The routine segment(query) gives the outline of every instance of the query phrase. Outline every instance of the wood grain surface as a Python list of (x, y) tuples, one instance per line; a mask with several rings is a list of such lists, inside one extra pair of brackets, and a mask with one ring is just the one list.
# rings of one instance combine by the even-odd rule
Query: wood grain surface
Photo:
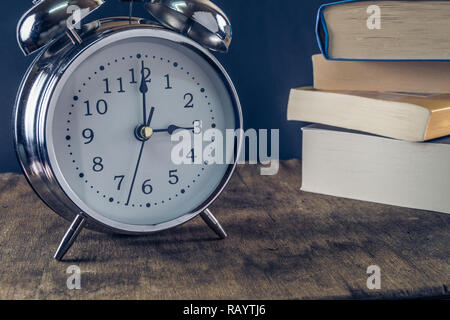
[[(258, 166), (240, 166), (225, 192), (211, 208), (228, 233), (230, 238), (220, 241), (199, 218), (175, 229), (144, 237), (114, 236), (84, 230), (62, 263), (53, 260), (52, 256), (69, 223), (52, 212), (34, 194), (20, 174), (0, 174), (0, 299), (277, 299), (394, 298), (448, 296), (450, 281), (450, 216), (446, 215), (324, 196), (301, 192), (301, 162), (296, 160), (282, 162), (279, 174), (275, 176), (260, 176)], [(370, 291), (366, 285), (367, 277), (366, 270), (369, 265), (378, 265), (381, 269), (381, 290)], [(66, 285), (68, 275), (65, 270), (73, 264), (81, 268), (81, 290), (69, 290)]]

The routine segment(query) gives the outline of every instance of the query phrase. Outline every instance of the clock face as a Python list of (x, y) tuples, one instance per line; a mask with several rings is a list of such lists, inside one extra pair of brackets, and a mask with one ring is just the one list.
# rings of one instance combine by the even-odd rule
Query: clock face
[[(210, 129), (216, 129), (224, 133), (226, 129), (236, 129), (236, 113), (230, 93), (221, 76), (208, 61), (192, 50), (175, 42), (159, 38), (132, 34), (125, 31), (100, 41), (86, 50), (71, 64), (58, 83), (49, 106), (46, 125), (47, 150), (54, 173), (64, 191), (81, 210), (93, 217), (109, 225), (119, 226), (123, 225), (144, 226), (163, 224), (177, 219), (198, 209), (210, 198), (220, 185), (230, 167), (234, 154), (233, 144), (224, 147), (223, 164), (213, 164), (203, 160), (199, 162), (195, 151), (182, 155), (187, 161), (181, 165), (172, 159), (172, 150), (180, 141), (171, 141), (171, 137), (186, 129), (192, 138)], [(212, 142), (205, 141), (204, 147)]]

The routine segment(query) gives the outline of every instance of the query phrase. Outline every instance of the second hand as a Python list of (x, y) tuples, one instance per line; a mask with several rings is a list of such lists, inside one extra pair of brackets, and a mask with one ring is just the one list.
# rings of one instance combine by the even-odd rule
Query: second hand
[[(125, 205), (128, 206), (129, 204), (133, 189), (135, 183), (136, 177), (139, 167), (142, 156), (142, 155), (146, 140), (142, 141), (142, 142), (140, 150), (136, 167), (134, 173), (133, 177), (132, 182), (128, 196), (127, 201)], [(150, 113), (149, 118), (146, 124), (146, 128), (150, 126), (153, 115), (155, 109), (153, 106), (150, 111)]]

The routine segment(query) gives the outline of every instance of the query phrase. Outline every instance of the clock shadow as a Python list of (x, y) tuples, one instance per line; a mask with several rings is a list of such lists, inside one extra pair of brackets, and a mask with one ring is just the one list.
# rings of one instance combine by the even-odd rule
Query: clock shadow
[(211, 232), (211, 235), (206, 235), (205, 232), (210, 232), (208, 226), (193, 226), (185, 227), (181, 226), (176, 228), (162, 231), (147, 235), (130, 235), (112, 234), (108, 234), (105, 236), (114, 241), (118, 241), (122, 244), (129, 245), (147, 245), (170, 244), (196, 243), (220, 241), (222, 239), (219, 238)]
[(65, 263), (102, 263), (121, 260), (125, 258), (133, 259), (139, 257), (160, 255), (171, 259), (184, 253), (192, 251), (195, 248), (201, 247), (202, 245), (209, 246), (224, 241), (218, 237), (205, 225), (201, 223), (193, 225), (185, 224), (172, 229), (165, 230), (146, 235), (129, 235), (106, 233), (101, 233), (89, 230), (85, 230), (76, 242), (65, 258), (60, 262)]

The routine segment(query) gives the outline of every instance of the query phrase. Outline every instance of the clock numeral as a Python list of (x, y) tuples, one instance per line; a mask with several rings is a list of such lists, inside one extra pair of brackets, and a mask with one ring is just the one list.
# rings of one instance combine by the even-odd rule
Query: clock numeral
[(118, 192), (119, 191), (121, 190), (121, 186), (123, 181), (125, 177), (124, 175), (118, 175), (120, 176), (115, 176), (114, 179), (114, 181), (119, 180), (117, 188)]
[(131, 79), (130, 84), (136, 84), (137, 82), (135, 78), (135, 73), (134, 68), (130, 69), (129, 70), (131, 74)]
[(104, 92), (106, 94), (110, 94), (111, 92), (109, 89), (109, 82), (108, 78), (103, 79), (104, 83), (105, 81), (105, 86), (106, 88)]
[(86, 105), (87, 111), (85, 115), (86, 116), (90, 116), (94, 115), (90, 112), (90, 104), (88, 100), (84, 102)]
[(101, 172), (104, 168), (103, 164), (102, 163), (103, 159), (100, 157), (95, 157), (93, 160), (94, 165), (93, 166), (93, 171), (96, 172)]
[(193, 121), (193, 126), (194, 128), (193, 133), (196, 134), (200, 134), (202, 131), (202, 121), (200, 120), (197, 120)]
[(148, 68), (144, 66), (144, 61), (142, 61), (141, 77), (142, 77), (145, 82), (151, 82), (151, 79), (148, 78), (151, 76), (151, 70)]
[(184, 101), (189, 101), (185, 104), (184, 108), (193, 108), (194, 106), (193, 101), (194, 99), (192, 94), (190, 93), (186, 93), (184, 96)]
[(119, 82), (119, 88), (120, 88), (118, 92), (119, 93), (124, 93), (125, 91), (123, 89), (123, 81), (121, 77), (117, 79)]
[(104, 115), (107, 111), (108, 108), (107, 103), (105, 100), (101, 99), (97, 102), (96, 107), (97, 111), (100, 115)]
[(153, 188), (151, 184), (150, 185), (151, 179), (149, 179), (145, 181), (144, 182), (142, 186), (142, 192), (147, 195), (151, 194), (153, 192)]
[[(151, 79), (148, 78), (151, 76), (151, 71), (149, 68), (145, 67), (140, 71), (142, 77), (144, 78), (145, 82), (151, 82)], [(130, 69), (129, 70), (131, 76), (131, 79), (130, 84), (137, 84), (137, 82), (134, 68)]]
[(166, 78), (166, 82), (167, 84), (165, 88), (166, 89), (172, 89), (171, 85), (170, 84), (170, 78), (169, 74), (166, 74), (164, 77)]
[[(105, 82), (105, 89), (104, 93), (107, 94), (111, 94), (112, 92), (110, 91), (109, 80), (110, 79), (106, 78), (102, 81)], [(119, 90), (116, 92), (120, 93), (124, 93), (125, 91), (123, 89), (123, 83), (122, 78), (118, 78), (117, 80), (119, 83)]]
[(192, 161), (193, 164), (195, 161), (196, 156), (195, 155), (194, 149), (193, 147), (186, 157), (188, 159), (190, 158)]
[(83, 138), (87, 140), (84, 144), (89, 144), (93, 141), (94, 137), (94, 133), (92, 129), (87, 128), (82, 131), (82, 134)]
[[(102, 99), (101, 99), (97, 101), (96, 106), (96, 110), (98, 114), (102, 115), (106, 114), (108, 110), (108, 106), (106, 101)], [(84, 102), (86, 105), (87, 112), (86, 112), (85, 116), (90, 116), (94, 115), (91, 112), (90, 103), (88, 99), (87, 101)]]
[(177, 184), (179, 181), (179, 177), (176, 175), (177, 171), (178, 170), (170, 170), (169, 173), (169, 183), (173, 185)]

